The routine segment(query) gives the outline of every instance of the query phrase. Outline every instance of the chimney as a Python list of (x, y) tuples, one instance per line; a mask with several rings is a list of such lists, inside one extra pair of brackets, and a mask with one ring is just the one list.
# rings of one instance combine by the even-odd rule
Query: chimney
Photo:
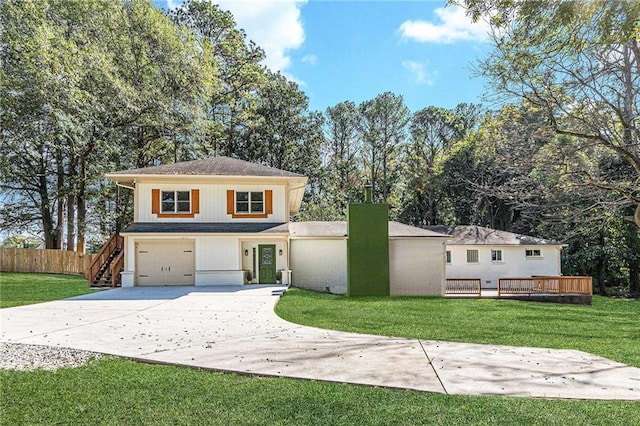
[(365, 203), (372, 203), (372, 185), (368, 183), (369, 184), (365, 184)]

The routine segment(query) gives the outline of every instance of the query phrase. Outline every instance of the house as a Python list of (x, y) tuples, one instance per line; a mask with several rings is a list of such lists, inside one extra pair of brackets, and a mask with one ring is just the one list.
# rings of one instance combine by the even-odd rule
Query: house
[(536, 276), (561, 276), (561, 249), (566, 246), (560, 242), (472, 225), (470, 226), (430, 226), (426, 228), (435, 232), (445, 233), (451, 235), (451, 239), (446, 242), (446, 278), (481, 278), (482, 289), (496, 289), (500, 278), (522, 278)]
[[(347, 288), (346, 265), (347, 226), (345, 222), (290, 222), (300, 209), (307, 181), (306, 176), (227, 157), (218, 157), (106, 174), (119, 185), (134, 192), (134, 222), (122, 232), (124, 252), (121, 276), (122, 286), (272, 284), (278, 282), (316, 290), (345, 293)], [(446, 235), (391, 222), (389, 226), (389, 248), (391, 294), (444, 294), (444, 263)]]
[[(337, 294), (345, 294), (347, 290), (347, 223), (343, 221), (334, 222), (290, 222), (291, 265), (293, 272), (295, 286), (318, 291), (325, 291)], [(388, 227), (389, 249), (389, 274), (391, 295), (444, 295), (445, 268), (444, 259), (447, 235), (390, 221)]]

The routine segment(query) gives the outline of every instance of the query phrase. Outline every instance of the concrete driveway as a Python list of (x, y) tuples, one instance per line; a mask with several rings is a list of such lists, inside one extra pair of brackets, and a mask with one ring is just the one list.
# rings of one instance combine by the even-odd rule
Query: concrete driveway
[(500, 395), (557, 398), (640, 400), (640, 369), (578, 351), (483, 345), (395, 338), (330, 331), (292, 324), (277, 317), (272, 309), (279, 298), (271, 292), (282, 287), (273, 286), (248, 286), (244, 287), (197, 287), (121, 288), (64, 300), (0, 310), (1, 332), (0, 341), (76, 348), (149, 361), (253, 374), (333, 381), (453, 394), (484, 395)]

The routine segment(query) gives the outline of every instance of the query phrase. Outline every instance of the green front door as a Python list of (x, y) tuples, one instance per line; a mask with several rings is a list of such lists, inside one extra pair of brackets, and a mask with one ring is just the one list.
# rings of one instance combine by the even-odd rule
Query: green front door
[(259, 245), (259, 284), (272, 284), (276, 283), (276, 270), (275, 257), (276, 245)]

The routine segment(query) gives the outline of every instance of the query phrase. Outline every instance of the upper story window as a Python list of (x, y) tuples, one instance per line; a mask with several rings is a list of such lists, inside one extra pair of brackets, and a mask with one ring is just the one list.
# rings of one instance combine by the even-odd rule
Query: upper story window
[(467, 250), (467, 263), (478, 263), (479, 261), (479, 257), (477, 248), (473, 250)]
[(261, 191), (235, 191), (236, 199), (236, 206), (235, 211), (240, 214), (245, 213), (254, 213), (261, 214), (265, 212), (264, 205), (264, 193)]
[(192, 189), (188, 191), (184, 191), (152, 189), (151, 200), (151, 209), (153, 214), (160, 218), (194, 218), (196, 214), (200, 214), (199, 189)]
[(273, 191), (269, 189), (262, 191), (243, 191), (227, 190), (227, 214), (236, 219), (247, 219), (268, 218), (273, 212)]
[(541, 250), (539, 249), (527, 249), (526, 248), (525, 253), (526, 258), (538, 258), (542, 256), (541, 254)]
[(448, 250), (446, 252), (446, 262), (447, 264), (451, 264), (451, 252), (452, 251)]
[(502, 250), (496, 250), (492, 249), (491, 252), (491, 258), (492, 262), (502, 262), (503, 258), (502, 257)]
[(161, 213), (191, 213), (191, 195), (190, 191), (161, 191)]

